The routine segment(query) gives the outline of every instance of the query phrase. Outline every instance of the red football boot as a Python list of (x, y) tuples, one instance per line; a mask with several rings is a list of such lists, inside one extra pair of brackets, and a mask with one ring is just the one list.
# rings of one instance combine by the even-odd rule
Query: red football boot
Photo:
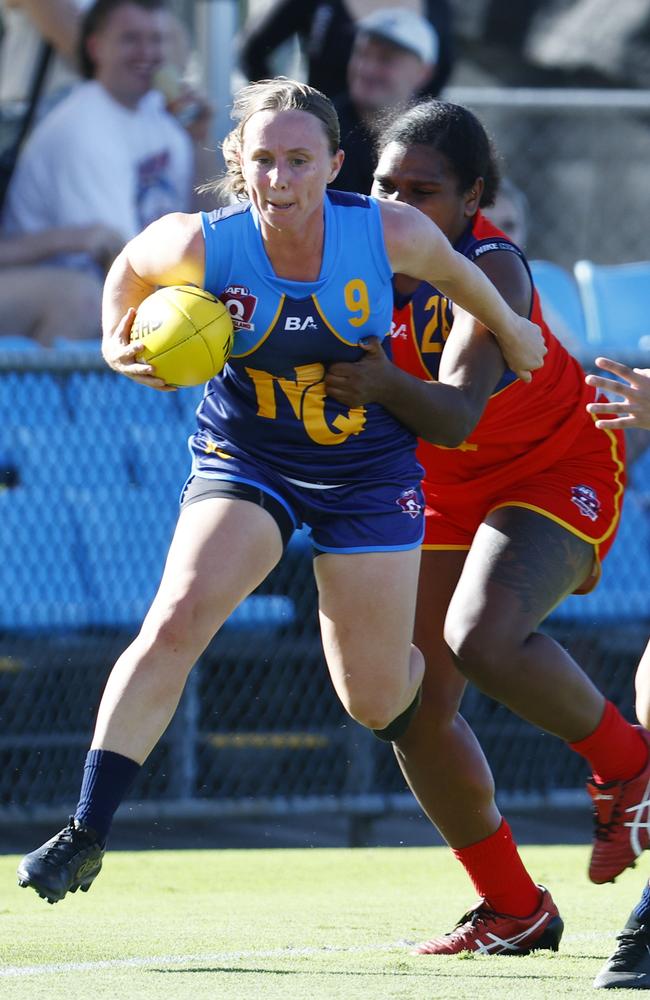
[[(592, 779), (587, 782), (587, 790), (592, 798), (594, 814), (594, 843), (589, 868), (589, 878), (593, 883), (600, 884), (612, 881), (627, 867), (634, 867), (635, 859), (650, 846), (650, 753), (648, 762), (638, 775), (626, 781), (613, 781), (601, 784)], [(644, 737), (650, 748), (650, 734), (638, 727)]]
[(557, 951), (564, 927), (563, 922), (548, 890), (542, 886), (538, 886), (542, 894), (539, 906), (530, 916), (522, 918), (498, 913), (490, 909), (484, 900), (462, 917), (452, 932), (418, 945), (413, 954), (428, 955), (449, 955), (467, 952), (490, 955), (495, 954), (525, 955), (533, 951), (545, 949)]

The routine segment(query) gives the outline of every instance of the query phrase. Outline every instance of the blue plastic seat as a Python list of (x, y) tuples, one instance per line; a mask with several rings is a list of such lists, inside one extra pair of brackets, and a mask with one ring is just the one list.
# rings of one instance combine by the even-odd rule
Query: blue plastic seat
[(582, 304), (578, 287), (574, 276), (562, 266), (546, 260), (532, 260), (530, 264), (532, 276), (540, 298), (544, 317), (551, 331), (572, 354), (579, 356), (589, 348)]
[(637, 355), (640, 361), (646, 353), (650, 357), (650, 261), (612, 265), (600, 265), (587, 260), (576, 261), (574, 271), (584, 309), (588, 341), (600, 351), (610, 352), (617, 358), (623, 352), (627, 355)]
[(5, 351), (17, 352), (27, 351), (29, 352), (46, 350), (37, 341), (30, 337), (18, 334), (13, 334), (9, 335), (4, 335), (0, 336), (0, 354)]
[(159, 392), (106, 369), (106, 372), (76, 372), (70, 375), (67, 381), (69, 405), (74, 418), (93, 428), (104, 426), (110, 429), (116, 426), (161, 424), (180, 417), (180, 409), (176, 400), (177, 392)]
[(99, 360), (101, 357), (101, 338), (90, 338), (70, 339), (62, 336), (55, 338), (53, 347), (56, 352), (61, 352), (74, 354), (95, 355)]
[(646, 496), (650, 501), (650, 447), (647, 447), (628, 468), (628, 478), (630, 486)]
[(188, 387), (178, 390), (176, 397), (177, 402), (179, 406), (181, 418), (188, 434), (194, 431), (196, 424), (196, 410), (203, 397), (204, 389), (204, 385), (193, 387)]
[(126, 487), (132, 479), (128, 462), (127, 430), (119, 426), (109, 428), (103, 438), (79, 422), (61, 419), (49, 425), (34, 426), (18, 425), (8, 422), (0, 426), (0, 460), (16, 471), (19, 483), (32, 488), (50, 488), (55, 491), (69, 488), (83, 490), (106, 484), (120, 484)]
[(252, 594), (245, 599), (233, 612), (224, 624), (224, 630), (245, 630), (272, 629), (291, 625), (295, 618), (295, 608), (293, 600), (287, 595), (260, 595)]
[(0, 425), (50, 426), (68, 418), (68, 410), (62, 381), (53, 374), (45, 372), (2, 371), (0, 375)]
[(177, 502), (184, 483), (191, 471), (191, 458), (187, 442), (191, 429), (186, 427), (181, 419), (173, 419), (164, 424), (157, 423), (148, 425), (134, 424), (127, 428), (128, 449), (131, 454), (135, 480), (139, 485), (156, 490), (167, 497), (172, 501)]
[(88, 581), (89, 613), (93, 625), (115, 628), (133, 628), (141, 622), (155, 594), (162, 572), (176, 517), (174, 505), (161, 503), (155, 491), (114, 484), (79, 495), (74, 510), (79, 540), (83, 551)]
[(650, 496), (633, 489), (628, 489), (624, 501), (618, 533), (610, 551), (603, 563), (601, 581), (592, 593), (585, 595), (570, 595), (553, 612), (549, 619), (553, 622), (568, 621), (584, 624), (617, 623), (650, 620), (650, 593), (647, 587), (645, 577), (639, 573), (639, 565), (646, 565), (650, 559)]
[(304, 525), (294, 531), (287, 546), (287, 550), (293, 553), (299, 553), (313, 556), (314, 552), (311, 537), (311, 529)]
[(89, 602), (83, 576), (82, 556), (70, 507), (66, 499), (51, 488), (30, 488), (22, 486), (0, 492), (0, 594), (0, 629), (25, 632), (44, 631), (49, 634), (55, 631), (81, 628), (89, 623)]
[[(93, 625), (113, 629), (137, 629), (144, 617), (158, 588), (177, 515), (177, 505), (162, 501), (159, 491), (134, 487), (126, 489), (116, 487), (93, 491), (78, 499), (74, 512), (80, 544), (83, 552), (88, 582), (88, 615)], [(293, 601), (284, 595), (251, 595), (233, 613), (224, 627), (228, 629), (250, 630), (285, 627), (293, 621), (295, 611)]]

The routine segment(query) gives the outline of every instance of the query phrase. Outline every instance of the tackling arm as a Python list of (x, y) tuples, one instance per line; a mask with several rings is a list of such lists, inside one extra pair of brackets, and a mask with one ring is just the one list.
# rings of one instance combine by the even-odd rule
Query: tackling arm
[(546, 347), (539, 327), (513, 311), (490, 281), (474, 263), (455, 251), (439, 228), (416, 209), (400, 203), (381, 201), (387, 250), (394, 271), (428, 282), (436, 287), (456, 304), (476, 317), (496, 338), (508, 365), (523, 381), (530, 381), (530, 372), (542, 366)]
[(379, 340), (374, 338), (365, 346), (366, 355), (357, 363), (335, 363), (328, 371), (325, 381), (327, 393), (345, 405), (353, 407), (372, 402), (379, 403), (415, 434), (427, 441), (447, 447), (458, 447), (473, 431), (504, 368), (503, 358), (495, 341), (488, 331), (476, 332), (474, 318), (463, 311), (455, 320), (442, 355), (438, 381), (426, 381), (401, 370), (388, 359)]

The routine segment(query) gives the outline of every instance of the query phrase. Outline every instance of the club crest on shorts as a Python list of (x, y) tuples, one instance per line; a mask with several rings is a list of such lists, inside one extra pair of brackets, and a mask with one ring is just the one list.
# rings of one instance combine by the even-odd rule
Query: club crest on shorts
[(601, 511), (601, 504), (594, 489), (585, 485), (576, 485), (571, 488), (572, 502), (577, 506), (581, 513), (592, 521), (596, 521)]
[(401, 508), (402, 512), (407, 514), (412, 518), (418, 517), (422, 513), (423, 505), (416, 489), (407, 489), (402, 492), (396, 500), (397, 505)]

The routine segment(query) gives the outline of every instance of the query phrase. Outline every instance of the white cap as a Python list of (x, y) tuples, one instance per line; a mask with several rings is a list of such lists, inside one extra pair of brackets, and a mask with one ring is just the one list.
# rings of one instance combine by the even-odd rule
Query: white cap
[(431, 22), (411, 10), (399, 7), (373, 11), (358, 21), (356, 27), (357, 31), (377, 36), (415, 54), (426, 64), (435, 64), (438, 58), (439, 44), (438, 35)]

